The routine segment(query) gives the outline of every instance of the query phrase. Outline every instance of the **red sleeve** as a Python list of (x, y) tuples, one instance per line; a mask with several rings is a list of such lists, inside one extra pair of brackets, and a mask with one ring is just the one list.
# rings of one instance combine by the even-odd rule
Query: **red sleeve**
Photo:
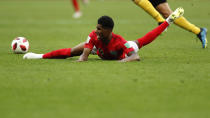
[(94, 46), (94, 40), (96, 36), (95, 31), (92, 31), (89, 35), (86, 41), (84, 48), (88, 48), (92, 50)]
[(128, 55), (128, 53), (132, 52), (133, 50), (134, 52), (133, 46), (132, 48), (129, 44), (124, 38), (120, 37), (120, 46), (119, 44), (120, 48), (122, 48), (124, 53)]

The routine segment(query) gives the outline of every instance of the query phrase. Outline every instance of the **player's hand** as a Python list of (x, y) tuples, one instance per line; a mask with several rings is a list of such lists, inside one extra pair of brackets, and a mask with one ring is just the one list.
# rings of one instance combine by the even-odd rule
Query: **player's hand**
[(76, 62), (83, 62), (88, 60), (77, 59), (79, 60), (76, 60)]
[(123, 59), (118, 61), (119, 62), (129, 62)]

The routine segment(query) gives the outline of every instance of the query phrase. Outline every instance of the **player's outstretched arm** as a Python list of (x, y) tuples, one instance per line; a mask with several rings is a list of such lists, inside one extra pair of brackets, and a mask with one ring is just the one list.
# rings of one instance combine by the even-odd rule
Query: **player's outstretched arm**
[(87, 48), (84, 48), (84, 50), (80, 57), (77, 61), (80, 62), (87, 61), (88, 59), (89, 54), (91, 53), (91, 49)]
[(119, 61), (120, 62), (125, 62), (136, 61), (140, 61), (140, 59), (139, 55), (135, 52), (134, 51), (129, 53), (128, 52), (128, 57), (125, 58)]

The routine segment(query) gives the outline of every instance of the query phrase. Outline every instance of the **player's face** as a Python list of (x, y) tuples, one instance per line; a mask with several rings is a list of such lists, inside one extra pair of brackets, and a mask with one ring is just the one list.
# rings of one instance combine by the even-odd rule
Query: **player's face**
[(100, 40), (107, 40), (109, 37), (112, 31), (112, 30), (107, 28), (103, 28), (101, 24), (97, 24), (96, 29), (97, 38)]

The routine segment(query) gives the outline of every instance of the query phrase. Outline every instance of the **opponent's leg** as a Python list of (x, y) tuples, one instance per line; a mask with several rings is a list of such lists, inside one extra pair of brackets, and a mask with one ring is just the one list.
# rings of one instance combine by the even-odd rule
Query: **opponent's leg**
[[(197, 36), (200, 40), (202, 44), (202, 47), (205, 48), (207, 47), (207, 37), (206, 39), (207, 29), (205, 28), (200, 28), (191, 23), (186, 19), (182, 16), (183, 17), (177, 18), (174, 22), (175, 24), (182, 28), (191, 32), (192, 32), (197, 35)], [(156, 6), (156, 8), (159, 12), (160, 13), (165, 17), (163, 18), (167, 18), (172, 12), (172, 9), (171, 11), (169, 4), (166, 2), (164, 3), (162, 3)]]
[(208, 43), (207, 39), (206, 35), (207, 37), (207, 29), (205, 28), (201, 28), (201, 30), (199, 34), (197, 36), (200, 40), (202, 44), (203, 49), (204, 48), (207, 48), (207, 43)]
[(177, 8), (166, 20), (165, 22), (164, 22), (160, 25), (151, 31), (146, 34), (146, 35), (141, 38), (140, 38), (135, 41), (137, 44), (140, 49), (141, 47), (146, 45), (150, 43), (165, 30), (170, 24), (174, 22), (174, 20), (178, 18), (183, 15), (184, 11), (184, 9), (182, 8)]
[(207, 33), (207, 29), (205, 28), (200, 28), (196, 26), (193, 24), (192, 24), (183, 17), (179, 17), (181, 18), (176, 19), (174, 23), (180, 27), (185, 29), (191, 32), (192, 32), (197, 35), (197, 36), (200, 40), (202, 44), (202, 47), (205, 48), (207, 47), (207, 39), (206, 37)]
[[(196, 35), (199, 34), (200, 30), (200, 28), (195, 26), (195, 25), (192, 24), (188, 21), (182, 16), (183, 17), (181, 17), (177, 19), (176, 19), (174, 23), (179, 26), (183, 28), (196, 34)], [(164, 18), (166, 18), (173, 12), (170, 8), (169, 4), (166, 2), (164, 3), (162, 3), (158, 5), (157, 6), (156, 8), (159, 12), (160, 13), (162, 14)]]
[(136, 2), (136, 6), (137, 5), (143, 9), (149, 14), (158, 22), (160, 23), (165, 21), (165, 20), (158, 12), (148, 0), (133, 0), (134, 2), (135, 4)]
[(162, 2), (164, 3), (160, 3), (154, 8), (165, 18), (169, 17), (169, 15), (173, 12), (170, 8), (169, 4), (166, 2)]

